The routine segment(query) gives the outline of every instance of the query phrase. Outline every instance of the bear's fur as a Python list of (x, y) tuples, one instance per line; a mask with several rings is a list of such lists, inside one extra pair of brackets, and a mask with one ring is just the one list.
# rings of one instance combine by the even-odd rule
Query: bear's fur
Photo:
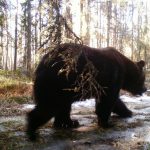
[[(36, 140), (36, 131), (38, 128), (46, 123), (53, 117), (55, 118), (54, 127), (61, 128), (70, 128), (77, 127), (79, 124), (77, 120), (72, 120), (70, 116), (71, 108), (71, 104), (76, 101), (78, 101), (82, 98), (84, 99), (92, 97), (96, 98), (96, 112), (98, 120), (98, 125), (104, 127), (109, 127), (108, 120), (112, 111), (121, 117), (131, 117), (132, 113), (120, 99), (119, 94), (120, 89), (126, 90), (134, 95), (140, 95), (147, 90), (144, 85), (145, 77), (143, 70), (145, 63), (144, 61), (140, 61), (135, 63), (130, 60), (119, 52), (114, 48), (110, 47), (99, 49), (93, 48), (83, 45), (65, 43), (56, 48), (51, 52), (47, 53), (43, 58), (39, 64), (36, 70), (33, 90), (35, 103), (36, 105), (34, 109), (27, 114), (27, 134), (31, 140)], [(84, 83), (84, 75), (87, 76), (87, 74), (90, 69), (85, 70), (85, 68), (90, 66), (95, 71), (92, 75), (93, 78), (86, 78)], [(94, 88), (97, 84), (97, 89)], [(69, 57), (71, 58), (67, 63)], [(88, 83), (86, 79), (90, 81)], [(84, 92), (88, 90), (86, 94)], [(90, 63), (87, 65), (88, 61)], [(82, 84), (84, 86), (81, 88)]]

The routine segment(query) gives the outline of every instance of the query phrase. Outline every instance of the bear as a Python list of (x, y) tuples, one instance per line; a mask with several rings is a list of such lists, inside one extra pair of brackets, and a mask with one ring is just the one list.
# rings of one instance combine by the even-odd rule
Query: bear
[(137, 62), (134, 62), (119, 52), (119, 51), (112, 47), (100, 48), (92, 48), (88, 46), (82, 44), (68, 43), (64, 43), (56, 47), (51, 51), (44, 55), (37, 67), (35, 73), (33, 88), (33, 94), (35, 105), (34, 109), (27, 113), (27, 129), (26, 131), (28, 136), (31, 141), (35, 141), (37, 138), (37, 131), (40, 127), (48, 122), (53, 116), (54, 122), (53, 126), (56, 128), (75, 128), (79, 126), (79, 122), (76, 120), (72, 120), (70, 115), (72, 103), (77, 101), (84, 100), (91, 98), (95, 98), (95, 112), (97, 116), (98, 125), (104, 128), (108, 128), (112, 126), (109, 122), (109, 120), (111, 113), (115, 113), (119, 116), (123, 118), (132, 116), (132, 111), (128, 109), (124, 102), (119, 98), (119, 94), (121, 89), (125, 90), (130, 93), (134, 95), (140, 95), (146, 91), (145, 82), (145, 76), (144, 71), (145, 61), (142, 60)]

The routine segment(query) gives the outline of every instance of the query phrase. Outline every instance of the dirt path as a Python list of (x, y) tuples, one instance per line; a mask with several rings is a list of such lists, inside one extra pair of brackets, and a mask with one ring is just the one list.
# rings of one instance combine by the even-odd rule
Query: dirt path
[(4, 150), (8, 149), (39, 150), (131, 150), (129, 149), (138, 150), (150, 150), (150, 96), (145, 95), (140, 97), (131, 97), (127, 95), (124, 95), (120, 97), (126, 102), (129, 107), (134, 113), (132, 118), (125, 119), (121, 119), (114, 115), (113, 114), (110, 120), (115, 126), (113, 128), (105, 130), (98, 127), (96, 123), (97, 119), (94, 113), (94, 100), (87, 100), (86, 102), (82, 102), (73, 104), (72, 111), (72, 118), (78, 119), (80, 123), (80, 127), (74, 130), (55, 130), (51, 127), (52, 123), (50, 122), (39, 130), (40, 132), (40, 137), (38, 142), (34, 143), (29, 142), (25, 134), (25, 123), (26, 125), (25, 117), (25, 113), (31, 109), (34, 105), (21, 105), (17, 107), (18, 111), (22, 111), (21, 116), (16, 113), (12, 116), (0, 116), (0, 149)]

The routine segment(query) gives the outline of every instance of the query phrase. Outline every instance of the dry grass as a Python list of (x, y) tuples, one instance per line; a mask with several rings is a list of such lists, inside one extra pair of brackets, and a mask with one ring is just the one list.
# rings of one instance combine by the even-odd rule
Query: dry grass
[(4, 98), (16, 96), (29, 95), (31, 95), (32, 84), (31, 80), (28, 79), (30, 78), (21, 77), (20, 74), (17, 74), (12, 72), (4, 71), (0, 70), (0, 97), (1, 99)]
[[(4, 87), (0, 87), (0, 95), (1, 99), (7, 99), (13, 97), (27, 96), (31, 95), (32, 87), (32, 85), (30, 84), (22, 83), (18, 82), (14, 83), (14, 80), (11, 84), (10, 81), (8, 84), (3, 86)], [(3, 84), (1, 81), (0, 84)]]
[(31, 95), (32, 87), (32, 82), (30, 80), (23, 78), (19, 77), (15, 74), (9, 73), (4, 73), (4, 71), (0, 71), (0, 99), (7, 99), (12, 97), (27, 96)]
[(127, 142), (121, 141), (113, 142), (113, 146), (118, 150), (133, 150), (131, 149), (136, 150), (142, 150), (145, 148), (143, 147), (147, 145), (147, 148), (148, 146), (149, 148), (148, 143), (144, 142), (143, 140), (139, 138), (140, 139), (133, 139), (135, 140), (131, 139), (133, 140)]
[(27, 103), (28, 103), (31, 101), (32, 91), (32, 82), (28, 78), (22, 77), (19, 75), (15, 73), (9, 72), (4, 71), (0, 70), (0, 117), (1, 115), (5, 116), (12, 115), (17, 115), (21, 113), (18, 108), (20, 107), (20, 104)]

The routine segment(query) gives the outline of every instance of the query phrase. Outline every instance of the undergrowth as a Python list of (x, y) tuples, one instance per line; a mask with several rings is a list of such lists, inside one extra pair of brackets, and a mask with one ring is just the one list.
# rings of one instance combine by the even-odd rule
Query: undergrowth
[(13, 72), (9, 71), (0, 70), (0, 115), (6, 116), (11, 115), (16, 115), (21, 113), (17, 111), (17, 107), (18, 108), (20, 104), (29, 103), (33, 102), (32, 101), (32, 80), (26, 77), (21, 75), (21, 74), (17, 72)]
[(22, 75), (17, 72), (13, 72), (9, 71), (0, 70), (0, 100), (3, 99), (12, 99), (14, 96), (14, 100), (16, 97), (16, 100), (21, 99), (18, 97), (23, 97), (27, 96), (27, 97), (31, 96), (32, 82), (32, 80), (24, 76), (20, 76)]

